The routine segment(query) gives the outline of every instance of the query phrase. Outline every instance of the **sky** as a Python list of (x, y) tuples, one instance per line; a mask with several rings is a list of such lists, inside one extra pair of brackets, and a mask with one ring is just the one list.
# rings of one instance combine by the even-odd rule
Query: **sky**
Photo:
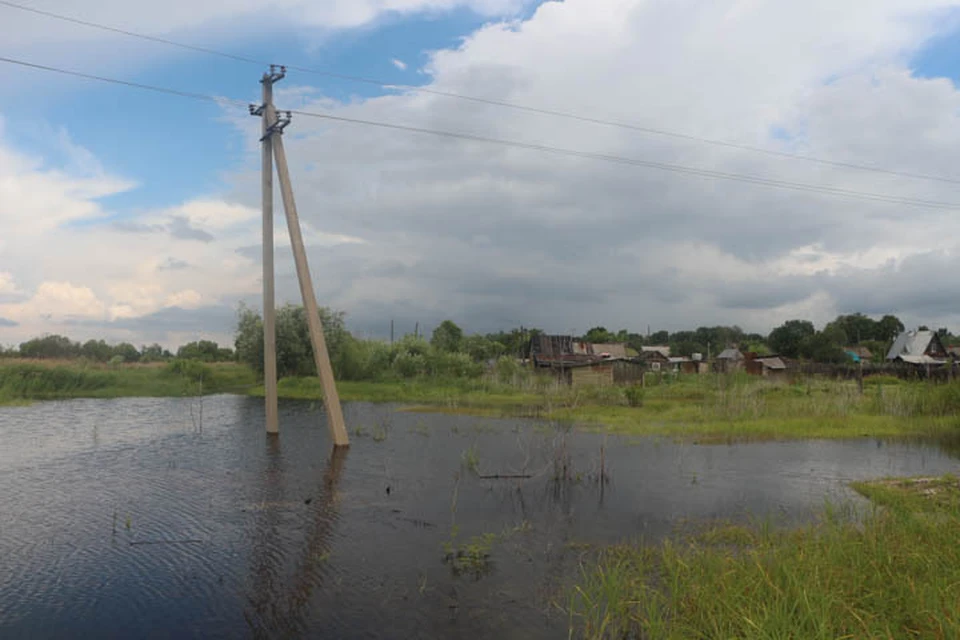
[[(376, 80), (371, 84), (292, 69), (274, 90), (277, 107), (575, 151), (560, 153), (294, 115), (284, 139), (319, 304), (346, 312), (349, 329), (367, 338), (431, 328), (448, 317), (472, 333), (526, 325), (578, 335), (593, 326), (639, 331), (731, 324), (763, 333), (790, 318), (808, 318), (820, 326), (840, 313), (896, 314), (908, 324), (960, 328), (960, 94), (960, 0), (808, 0), (285, 0), (169, 1), (162, 4), (106, 0), (16, 0), (33, 8), (248, 58)], [(202, 338), (230, 343), (239, 304), (261, 307), (259, 122), (239, 103), (195, 100), (0, 63), (0, 344), (9, 345), (46, 333), (171, 346)], [(258, 102), (264, 67), (53, 19), (0, 4), (0, 57), (245, 102)], [(276, 202), (277, 302), (300, 301), (279, 194)], [(576, 115), (576, 119), (440, 95), (456, 94)]]

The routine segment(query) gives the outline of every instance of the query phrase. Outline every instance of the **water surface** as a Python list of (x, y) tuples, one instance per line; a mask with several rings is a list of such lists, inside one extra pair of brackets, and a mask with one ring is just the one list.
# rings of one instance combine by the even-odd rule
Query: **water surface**
[[(886, 443), (874, 440), (695, 445), (653, 439), (633, 440), (560, 430), (537, 422), (398, 412), (394, 406), (359, 403), (344, 405), (353, 443), (344, 455), (332, 456), (321, 407), (305, 402), (282, 403), (280, 438), (265, 436), (261, 400), (230, 395), (195, 399), (74, 400), (0, 409), (0, 638), (117, 637), (556, 638), (566, 633), (566, 620), (555, 604), (575, 575), (583, 545), (668, 536), (683, 519), (771, 517), (789, 522), (808, 517), (827, 500), (853, 500), (847, 482), (882, 476), (957, 472), (960, 464), (933, 444)], [(482, 573), (456, 573), (445, 559), (446, 549), (486, 533), (497, 534)], [(477, 475), (528, 476), (482, 480)]]

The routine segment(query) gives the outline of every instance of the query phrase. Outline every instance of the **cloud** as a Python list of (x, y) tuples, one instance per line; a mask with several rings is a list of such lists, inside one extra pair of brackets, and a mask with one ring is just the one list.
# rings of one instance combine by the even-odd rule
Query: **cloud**
[(20, 323), (1, 317), (0, 318), (0, 327), (16, 327)]
[[(884, 264), (909, 264), (912, 255), (935, 249), (952, 256), (960, 250), (950, 239), (958, 225), (950, 213), (745, 184), (455, 140), (297, 118), (298, 139), (288, 141), (288, 155), (300, 170), (295, 180), (307, 223), (336, 224), (340, 234), (362, 236), (374, 249), (353, 255), (350, 267), (332, 260), (321, 267), (341, 285), (321, 291), (327, 303), (348, 309), (356, 322), (401, 302), (417, 308), (424, 324), (450, 316), (473, 328), (492, 328), (499, 322), (537, 324), (558, 330), (603, 324), (636, 328), (650, 323), (674, 328), (699, 323), (733, 322), (764, 331), (800, 310), (818, 319), (863, 305), (917, 319), (938, 315), (960, 319), (936, 302), (943, 285), (908, 269), (903, 278), (930, 296), (883, 293)], [(454, 49), (434, 52), (426, 68), (433, 89), (629, 122), (773, 149), (916, 173), (940, 174), (958, 160), (960, 97), (949, 80), (912, 77), (907, 56), (937, 32), (936, 15), (953, 2), (889, 2), (838, 11), (833, 3), (814, 2), (802, 11), (784, 2), (722, 3), (692, 6), (663, 2), (610, 2), (600, 11), (594, 1), (544, 3), (526, 23), (488, 24)], [(914, 198), (960, 202), (949, 186), (788, 160), (418, 93), (339, 104), (317, 95), (304, 107), (350, 117), (468, 133), (786, 181)], [(872, 297), (844, 295), (867, 274), (876, 274)]]
[(394, 58), (390, 62), (398, 69), (404, 72), (407, 68), (407, 64), (401, 60)]
[(172, 216), (167, 229), (174, 238), (186, 240), (197, 240), (203, 242), (210, 242), (214, 240), (214, 236), (208, 232), (191, 226), (190, 220), (183, 216)]
[[(897, 313), (909, 323), (960, 324), (949, 276), (960, 264), (960, 220), (950, 208), (923, 208), (714, 179), (649, 168), (297, 116), (285, 140), (319, 302), (347, 311), (351, 328), (384, 336), (392, 317), (399, 326), (429, 328), (448, 316), (472, 331), (522, 325), (583, 332), (591, 326), (677, 328), (728, 322), (763, 332), (791, 317), (808, 317), (820, 323), (841, 312)], [(914, 76), (910, 58), (931, 38), (942, 34), (944, 12), (957, 4), (943, 0), (879, 0), (866, 6), (816, 0), (801, 4), (778, 1), (692, 3), (661, 0), (568, 0), (544, 3), (526, 20), (491, 21), (452, 48), (432, 52), (424, 70), (432, 91), (465, 94), (760, 147), (919, 174), (949, 175), (960, 159), (960, 94), (949, 80)], [(0, 315), (19, 322), (21, 333), (58, 327), (33, 300), (46, 282), (90, 290), (89, 313), (70, 320), (78, 330), (150, 333), (199, 330), (201, 319), (227, 328), (226, 313), (237, 300), (259, 301), (260, 256), (258, 124), (250, 118), (227, 116), (251, 143), (225, 194), (203, 193), (175, 207), (136, 212), (105, 212), (100, 200), (128, 184), (121, 177), (58, 169), (0, 147), (0, 188), (13, 189), (0, 203), (0, 252), (26, 303), (0, 303)], [(289, 88), (303, 110), (506, 139), (701, 169), (906, 198), (960, 203), (956, 186), (755, 154), (721, 146), (413, 92), (339, 102), (316, 87)], [(333, 9), (341, 12), (331, 24), (356, 24), (388, 14), (468, 6), (492, 16), (509, 15), (520, 3), (394, 2), (290, 4), (306, 23)], [(278, 296), (282, 303), (300, 296), (281, 216), (276, 231)], [(188, 19), (215, 24), (223, 16), (209, 7)], [(31, 214), (23, 217), (4, 203), (21, 201)], [(252, 0), (238, 12), (252, 16), (263, 7)]]
[(164, 262), (156, 268), (160, 271), (168, 270), (173, 271), (187, 269), (191, 266), (189, 262), (172, 257), (168, 257), (165, 262)]

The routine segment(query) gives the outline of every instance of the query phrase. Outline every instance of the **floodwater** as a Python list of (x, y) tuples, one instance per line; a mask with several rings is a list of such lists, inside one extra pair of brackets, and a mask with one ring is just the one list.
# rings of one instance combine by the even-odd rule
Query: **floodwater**
[[(960, 462), (933, 444), (886, 443), (874, 440), (698, 445), (651, 439), (632, 440), (573, 432), (537, 422), (398, 412), (393, 406), (357, 403), (344, 406), (353, 446), (333, 457), (321, 408), (307, 402), (281, 403), (281, 437), (265, 436), (261, 400), (235, 397), (53, 401), (0, 410), (0, 638), (236, 638), (556, 638), (567, 634), (567, 619), (557, 606), (575, 576), (584, 545), (668, 536), (682, 520), (757, 516), (793, 521), (807, 517), (827, 501), (853, 500), (848, 481), (882, 476), (958, 472)], [(474, 565), (451, 563), (447, 552), (486, 533), (489, 557)]]

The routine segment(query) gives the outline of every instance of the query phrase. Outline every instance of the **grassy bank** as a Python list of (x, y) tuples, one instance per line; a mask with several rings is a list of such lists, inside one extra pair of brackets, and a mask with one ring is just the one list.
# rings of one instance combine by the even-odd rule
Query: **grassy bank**
[(588, 638), (804, 638), (960, 638), (960, 485), (954, 476), (908, 480), (883, 480), (854, 486), (878, 506), (857, 522), (827, 510), (821, 522), (793, 530), (779, 530), (769, 526), (718, 526), (656, 546), (623, 545), (603, 550), (590, 564), (568, 601), (573, 635)]
[[(497, 417), (530, 417), (576, 424), (583, 428), (629, 435), (659, 435), (703, 442), (811, 438), (890, 437), (939, 437), (960, 435), (960, 383), (937, 385), (880, 378), (868, 380), (862, 395), (855, 383), (813, 379), (796, 384), (779, 384), (749, 376), (691, 376), (650, 381), (646, 388), (601, 386), (574, 388), (522, 370), (506, 378), (491, 375), (478, 378), (428, 377), (379, 382), (342, 381), (337, 384), (343, 401), (399, 402), (411, 410), (472, 414)], [(189, 370), (178, 369), (176, 363), (114, 366), (73, 361), (56, 362), (46, 361), (0, 360), (0, 403), (75, 397), (174, 396), (224, 392), (263, 395), (263, 386), (255, 386), (254, 373), (244, 365), (230, 363), (207, 365), (191, 364)], [(322, 396), (317, 378), (285, 378), (278, 384), (281, 398), (317, 400)]]
[(0, 404), (20, 404), (33, 400), (77, 398), (158, 397), (205, 394), (229, 392), (243, 392), (255, 382), (253, 374), (246, 366), (231, 364), (186, 365), (175, 363), (113, 365), (72, 361), (50, 361), (0, 360)]
[[(521, 416), (575, 423), (585, 428), (629, 435), (661, 435), (705, 442), (808, 438), (893, 437), (940, 437), (960, 433), (960, 384), (934, 385), (887, 379), (868, 380), (862, 395), (854, 382), (811, 380), (792, 385), (771, 383), (754, 377), (704, 375), (650, 385), (645, 388), (601, 387), (572, 388), (547, 378), (528, 376), (505, 382), (492, 379), (426, 379), (392, 382), (340, 382), (341, 399), (405, 403), (412, 410), (495, 416)], [(283, 379), (278, 386), (281, 398), (320, 399), (321, 393), (317, 379)], [(251, 391), (262, 395), (262, 386)]]

